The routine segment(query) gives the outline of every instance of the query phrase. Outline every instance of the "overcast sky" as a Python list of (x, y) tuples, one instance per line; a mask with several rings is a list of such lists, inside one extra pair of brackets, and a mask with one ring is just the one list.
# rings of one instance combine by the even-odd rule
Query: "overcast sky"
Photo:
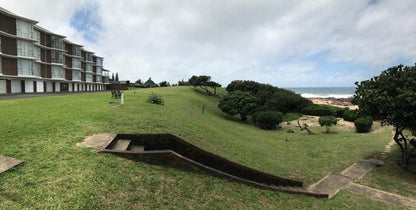
[(283, 87), (305, 87), (354, 86), (354, 82), (364, 80), (379, 74), (382, 70), (397, 64), (413, 65), (416, 61), (416, 0), (386, 1), (369, 0), (327, 1), (294, 0), (290, 1), (246, 0), (208, 0), (204, 1), (192, 0), (185, 1), (155, 0), (128, 1), (124, 0), (99, 0), (95, 1), (73, 0), (0, 0), (0, 6), (21, 16), (39, 21), (39, 25), (59, 34), (66, 35), (69, 40), (84, 45), (86, 49), (104, 57), (104, 67), (114, 72), (119, 72), (120, 78), (134, 81), (138, 79), (147, 80), (150, 76), (156, 83), (166, 80), (172, 83), (197, 75), (211, 75), (213, 80), (225, 85), (236, 79), (257, 81)]

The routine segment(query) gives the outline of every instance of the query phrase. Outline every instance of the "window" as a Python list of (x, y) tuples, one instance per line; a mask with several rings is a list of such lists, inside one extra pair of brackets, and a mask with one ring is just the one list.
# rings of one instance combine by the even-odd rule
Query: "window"
[(33, 31), (32, 24), (29, 24), (31, 23), (20, 20), (16, 20), (16, 30), (17, 36), (25, 38), (28, 38), (32, 39), (33, 35)]
[(102, 82), (102, 77), (99, 75), (97, 75), (96, 78), (96, 82)]
[(73, 48), (73, 50), (72, 54), (76, 56), (81, 56), (81, 48), (78, 46), (73, 46), (72, 50)]
[(51, 36), (51, 46), (52, 48), (63, 49), (63, 40), (55, 36)]
[(0, 55), (0, 74), (2, 74), (2, 57)]
[(72, 68), (82, 69), (81, 68), (81, 60), (80, 59), (72, 58)]
[(33, 62), (30, 60), (18, 59), (18, 75), (29, 75), (31, 76), (32, 74)]
[(90, 63), (86, 63), (86, 71), (88, 72), (92, 72), (92, 64)]
[(96, 65), (98, 66), (102, 66), (102, 59), (97, 57), (96, 60)]
[(36, 60), (41, 60), (41, 55), (40, 48), (38, 47), (34, 47), (34, 57), (38, 59)]
[(86, 82), (92, 82), (93, 80), (92, 74), (86, 74)]
[(64, 78), (64, 75), (63, 68), (59, 66), (52, 66), (52, 78), (60, 78), (58, 79)]
[(38, 63), (33, 63), (33, 75), (35, 76), (39, 76), (40, 78), (41, 74), (41, 65)]
[(81, 79), (81, 72), (79, 71), (72, 71), (72, 80), (75, 81), (80, 81)]
[(96, 69), (96, 74), (102, 74), (102, 68), (99, 66), (97, 66)]
[(34, 49), (33, 43), (29, 42), (30, 41), (17, 40), (17, 54), (18, 56), (33, 57), (33, 47)]
[(86, 61), (92, 61), (92, 57), (91, 53), (86, 53)]
[(59, 63), (63, 64), (64, 62), (63, 57), (63, 53), (58, 51), (51, 51), (51, 62), (54, 63)]
[(40, 42), (40, 32), (35, 30), (34, 29), (33, 38), (33, 39), (37, 40), (38, 45)]

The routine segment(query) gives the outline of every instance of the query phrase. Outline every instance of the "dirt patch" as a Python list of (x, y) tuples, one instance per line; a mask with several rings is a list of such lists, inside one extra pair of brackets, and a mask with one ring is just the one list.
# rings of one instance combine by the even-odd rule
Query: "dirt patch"
[(346, 108), (346, 107), (352, 110), (358, 109), (358, 106), (352, 104), (351, 102), (351, 98), (308, 98), (315, 104), (322, 104), (334, 106), (339, 107)]

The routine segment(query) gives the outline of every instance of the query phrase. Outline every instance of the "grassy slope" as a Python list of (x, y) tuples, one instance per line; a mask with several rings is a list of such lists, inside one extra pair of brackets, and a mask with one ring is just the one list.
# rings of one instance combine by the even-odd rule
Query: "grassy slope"
[[(213, 152), (252, 167), (260, 169), (277, 175), (297, 179), (311, 183), (332, 171), (340, 171), (358, 159), (371, 157), (382, 151), (390, 136), (390, 130), (385, 130), (370, 135), (356, 134), (352, 131), (335, 128), (336, 133), (328, 135), (322, 133), (324, 128), (311, 128), (320, 135), (310, 136), (296, 129), (294, 134), (287, 133), (284, 129), (276, 131), (262, 131), (247, 123), (240, 123), (238, 119), (224, 115), (216, 108), (217, 98), (197, 94), (191, 87), (177, 87), (173, 88), (139, 89), (126, 92), (125, 106), (108, 105), (110, 93), (97, 93), (0, 101), (0, 154), (12, 156), (26, 161), (24, 165), (0, 177), (0, 208), (107, 208), (161, 207), (174, 206), (178, 207), (259, 208), (381, 208), (398, 208), (395, 206), (372, 200), (364, 196), (343, 191), (330, 200), (318, 199), (309, 197), (255, 189), (248, 186), (212, 177), (202, 173), (185, 171), (133, 162), (107, 154), (97, 154), (86, 148), (77, 148), (75, 144), (83, 140), (84, 136), (104, 132), (171, 132)], [(145, 103), (146, 97), (152, 92), (162, 95), (167, 103), (164, 107)], [(204, 115), (200, 114), (203, 104), (207, 107)]]

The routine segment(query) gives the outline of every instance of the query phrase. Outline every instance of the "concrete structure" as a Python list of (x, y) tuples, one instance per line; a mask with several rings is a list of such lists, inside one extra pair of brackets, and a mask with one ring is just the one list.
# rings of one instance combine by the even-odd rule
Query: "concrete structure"
[(85, 50), (81, 45), (71, 42), (63, 36), (49, 31), (37, 25), (37, 21), (31, 20), (12, 13), (0, 7), (0, 94), (27, 93), (60, 92), (101, 91), (106, 89), (106, 84), (109, 84), (109, 70), (103, 69), (103, 58), (94, 54), (93, 52)]

